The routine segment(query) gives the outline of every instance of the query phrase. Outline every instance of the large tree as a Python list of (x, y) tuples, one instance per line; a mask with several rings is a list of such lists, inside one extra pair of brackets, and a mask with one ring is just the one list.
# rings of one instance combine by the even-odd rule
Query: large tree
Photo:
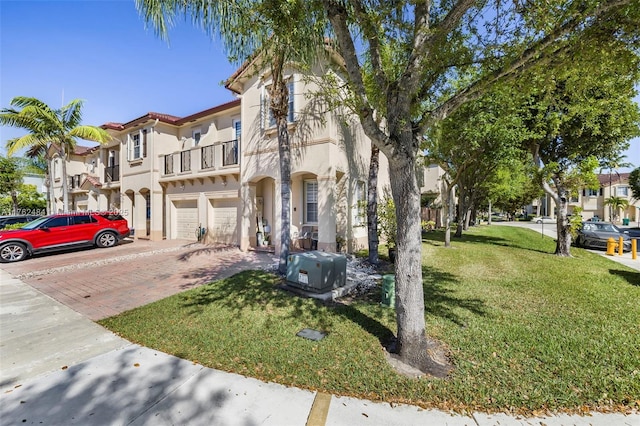
[(542, 188), (554, 200), (557, 210), (557, 243), (555, 253), (560, 256), (570, 256), (571, 234), (567, 213), (570, 196), (582, 187), (593, 187), (597, 185), (595, 170), (603, 160), (615, 158), (628, 146), (628, 140), (639, 134), (640, 111), (633, 99), (636, 94), (635, 86), (640, 78), (640, 61), (636, 53), (619, 43), (608, 43), (604, 45), (597, 39), (592, 47), (609, 49), (606, 56), (593, 57), (591, 48), (582, 49), (552, 68), (536, 69), (529, 75), (524, 86), (531, 88), (529, 92), (523, 86), (518, 93), (526, 93), (526, 118), (530, 132), (525, 142), (532, 154), (540, 172)]
[[(50, 148), (60, 157), (62, 174), (63, 207), (64, 211), (69, 211), (68, 183), (66, 169), (67, 155), (73, 153), (79, 139), (102, 143), (108, 142), (111, 138), (107, 132), (99, 127), (88, 125), (81, 125), (83, 100), (76, 99), (59, 109), (54, 109), (38, 99), (31, 97), (15, 97), (11, 102), (12, 108), (3, 108), (0, 112), (0, 124), (21, 128), (30, 132), (25, 135), (7, 141), (7, 153), (12, 154), (23, 149), (28, 149), (31, 157), (49, 153)], [(52, 177), (49, 176), (50, 195), (52, 195)]]
[[(200, 26), (211, 36), (221, 38), (231, 61), (239, 65), (245, 63), (247, 72), (261, 72), (266, 69), (270, 71), (272, 81), (268, 88), (268, 106), (277, 130), (280, 173), (281, 216), (280, 227), (279, 271), (285, 274), (291, 239), (290, 229), (291, 179), (291, 144), (288, 124), (289, 110), (289, 90), (285, 73), (288, 67), (310, 63), (316, 60), (323, 44), (323, 25), (302, 0), (269, 0), (257, 1), (249, 0), (223, 1), (195, 0), (188, 2), (169, 0), (136, 0), (136, 6), (147, 22), (153, 24), (158, 34), (166, 40), (169, 28), (177, 16), (190, 17), (194, 23)], [(249, 59), (255, 61), (251, 65)]]
[[(228, 22), (218, 22), (226, 31), (233, 32), (239, 20), (246, 16), (254, 16), (276, 37), (283, 28), (294, 34), (291, 44), (308, 42), (299, 33), (310, 21), (304, 18), (295, 28), (289, 21), (291, 15), (313, 19), (321, 7), (329, 21), (347, 73), (349, 86), (365, 133), (389, 161), (392, 189), (398, 217), (398, 259), (395, 265), (397, 305), (397, 352), (400, 359), (427, 372), (443, 375), (448, 369), (441, 359), (436, 361), (429, 351), (430, 343), (425, 332), (424, 299), (421, 258), (420, 197), (415, 168), (421, 138), (434, 123), (446, 117), (464, 103), (481, 95), (497, 82), (512, 78), (533, 65), (547, 61), (558, 53), (570, 51), (576, 43), (587, 43), (599, 37), (624, 38), (626, 42), (638, 42), (638, 22), (640, 18), (640, 0), (620, 0), (603, 3), (597, 0), (536, 2), (507, 4), (501, 1), (478, 2), (463, 0), (452, 2), (310, 0), (305, 2), (266, 0), (181, 2), (166, 0), (174, 7), (190, 11), (200, 9), (198, 20), (215, 16), (219, 7), (234, 12)], [(282, 3), (281, 13), (270, 20), (261, 18), (263, 8)], [(370, 75), (374, 84), (364, 83)]]
[[(358, 111), (365, 133), (389, 160), (392, 190), (398, 217), (397, 261), (395, 265), (397, 313), (397, 351), (400, 359), (425, 371), (441, 375), (446, 368), (428, 354), (429, 342), (425, 332), (424, 299), (422, 276), (420, 227), (420, 195), (415, 172), (415, 164), (421, 138), (434, 123), (446, 117), (466, 102), (483, 94), (495, 83), (512, 78), (538, 63), (547, 62), (559, 53), (573, 50), (576, 46), (600, 38), (624, 38), (625, 42), (638, 43), (639, 0), (601, 1), (560, 1), (513, 3), (461, 0), (452, 2), (410, 1), (365, 1), (319, 0), (325, 9), (347, 69), (350, 88), (358, 103)], [(360, 55), (363, 48), (372, 67), (375, 91), (369, 90), (365, 80), (367, 73)], [(594, 56), (608, 53), (594, 50)]]

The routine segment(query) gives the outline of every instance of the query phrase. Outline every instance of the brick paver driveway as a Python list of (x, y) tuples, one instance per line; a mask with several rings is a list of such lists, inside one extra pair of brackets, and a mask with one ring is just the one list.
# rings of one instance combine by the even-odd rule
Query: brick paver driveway
[(169, 240), (154, 242), (142, 240), (125, 240), (118, 246), (107, 249), (92, 249), (38, 256), (21, 262), (0, 265), (1, 268), (35, 288), (93, 320), (99, 320), (209, 282), (232, 275), (243, 270), (264, 268), (274, 262), (273, 254), (253, 252), (241, 252), (238, 248), (216, 247), (183, 241)]

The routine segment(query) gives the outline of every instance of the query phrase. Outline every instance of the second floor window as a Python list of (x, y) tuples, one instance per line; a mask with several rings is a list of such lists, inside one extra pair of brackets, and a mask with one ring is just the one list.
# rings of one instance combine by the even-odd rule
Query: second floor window
[[(275, 118), (272, 113), (270, 103), (269, 87), (266, 87), (262, 96), (261, 109), (261, 121), (264, 128), (270, 128), (275, 126), (276, 124)], [(294, 123), (294, 83), (292, 78), (287, 82), (288, 96), (288, 106), (287, 123)]]
[(616, 195), (620, 197), (627, 197), (629, 194), (629, 187), (625, 186), (618, 186), (616, 189)]
[(584, 195), (588, 197), (597, 197), (599, 194), (599, 189), (592, 189), (588, 188), (584, 190)]
[(147, 138), (148, 132), (146, 128), (141, 131), (129, 135), (129, 144), (128, 157), (129, 161), (138, 160), (146, 157), (147, 153)]

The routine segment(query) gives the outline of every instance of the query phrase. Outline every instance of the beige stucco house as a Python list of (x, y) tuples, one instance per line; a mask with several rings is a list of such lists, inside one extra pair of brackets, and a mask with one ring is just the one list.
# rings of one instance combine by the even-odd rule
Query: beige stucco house
[[(238, 99), (185, 117), (150, 112), (126, 123), (107, 123), (102, 126), (113, 138), (109, 144), (91, 148), (81, 147), (69, 158), (68, 175), (74, 180), (72, 210), (119, 210), (135, 231), (134, 237), (153, 240), (178, 239), (237, 245), (243, 250), (266, 244), (279, 248), (281, 203), (279, 154), (275, 127), (269, 113), (267, 89), (272, 80), (270, 74), (257, 72), (250, 66), (244, 66), (229, 79), (227, 86)], [(333, 70), (317, 67), (306, 74), (292, 67), (286, 70), (290, 98), (289, 129), (291, 140), (291, 224), (293, 243), (309, 248), (308, 241), (320, 250), (335, 251), (337, 238), (344, 239), (352, 249), (365, 246), (367, 235), (364, 208), (371, 144), (364, 134), (356, 117), (341, 108), (330, 108), (313, 94), (320, 90), (319, 77)], [(387, 160), (380, 154), (379, 194), (389, 182)]]
[[(640, 221), (640, 200), (634, 199), (629, 182), (629, 173), (612, 173), (610, 174), (598, 174), (598, 180), (600, 185), (598, 189), (583, 188), (579, 193), (571, 198), (568, 208), (568, 213), (573, 213), (573, 208), (578, 207), (582, 208), (581, 214), (584, 220), (589, 220), (596, 216), (601, 220), (609, 222), (614, 222), (619, 224), (627, 222), (630, 224)], [(546, 196), (542, 203), (541, 214), (546, 214), (555, 217), (555, 203), (551, 197)], [(629, 204), (627, 208), (621, 208), (616, 211), (605, 202), (613, 196), (626, 200)], [(544, 208), (545, 204), (548, 208)]]

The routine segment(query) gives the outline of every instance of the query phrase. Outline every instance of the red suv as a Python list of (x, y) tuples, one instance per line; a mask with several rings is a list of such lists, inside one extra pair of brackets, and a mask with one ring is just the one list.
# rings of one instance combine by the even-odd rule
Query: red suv
[(20, 261), (35, 253), (57, 250), (67, 249), (78, 246), (86, 246), (111, 247), (130, 235), (127, 221), (118, 214), (106, 212), (108, 213), (83, 213), (59, 214), (42, 217), (27, 224), (20, 229), (0, 231), (0, 262), (4, 263)]

